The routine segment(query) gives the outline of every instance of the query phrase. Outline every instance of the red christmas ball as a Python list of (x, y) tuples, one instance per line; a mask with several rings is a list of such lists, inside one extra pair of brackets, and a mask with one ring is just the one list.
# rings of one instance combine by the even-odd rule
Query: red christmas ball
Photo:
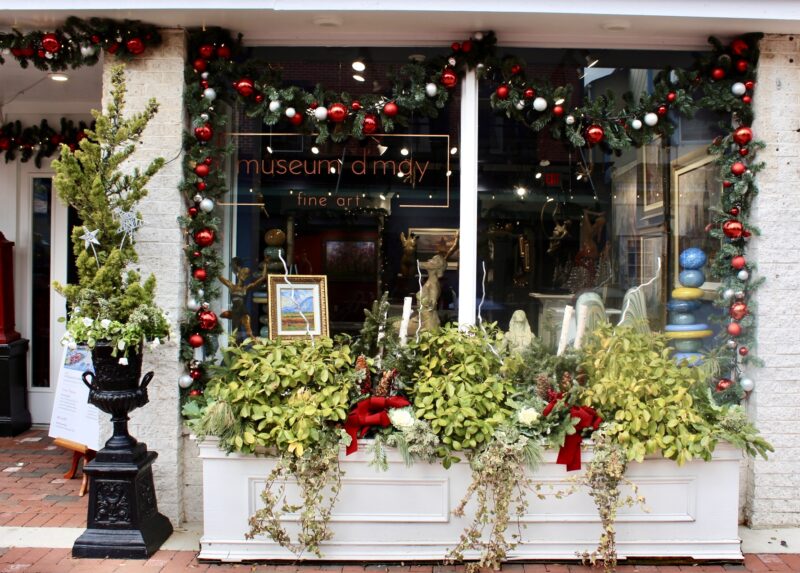
[(207, 61), (201, 58), (197, 58), (193, 63), (193, 68), (196, 72), (201, 73), (206, 71), (207, 69)]
[(599, 125), (591, 125), (586, 129), (585, 134), (586, 141), (591, 145), (597, 144), (601, 142), (604, 138), (604, 132), (603, 128)]
[(745, 104), (750, 104), (752, 101), (752, 99), (750, 95), (744, 95), (742, 98), (742, 102)]
[(560, 105), (557, 105), (553, 107), (552, 112), (554, 116), (559, 117), (559, 118), (563, 116), (564, 112), (564, 108)]
[(740, 320), (744, 318), (748, 313), (748, 309), (746, 304), (742, 302), (736, 302), (731, 305), (729, 312), (729, 316), (735, 320)]
[(735, 322), (730, 322), (727, 327), (727, 332), (730, 336), (737, 337), (742, 334), (742, 329), (741, 325)]
[(193, 277), (197, 280), (203, 282), (207, 279), (207, 272), (205, 268), (198, 268), (193, 271)]
[(194, 239), (195, 243), (201, 247), (207, 247), (213, 244), (215, 239), (215, 232), (211, 229), (206, 228), (197, 230), (194, 234)]
[(196, 258), (200, 258), (202, 255), (203, 254), (199, 251), (194, 251), (192, 254), (193, 257)]
[(727, 180), (726, 180), (724, 181), (723, 182), (723, 186), (724, 188), (728, 188), (732, 187), (733, 183), (731, 181)]
[(748, 51), (749, 47), (747, 43), (740, 38), (738, 38), (733, 40), (730, 47), (733, 54), (737, 56), (742, 56)]
[(746, 239), (751, 237), (751, 232), (747, 230), (743, 231), (743, 237), (746, 238)]
[(46, 54), (45, 50), (41, 49), (37, 51), (37, 53), (38, 57), (42, 59), (45, 58), (45, 54)]
[(127, 51), (133, 55), (138, 55), (142, 54), (145, 50), (145, 44), (139, 37), (135, 37), (130, 39), (125, 43)]
[(743, 224), (737, 220), (728, 220), (723, 223), (722, 228), (723, 232), (726, 237), (733, 239), (737, 239), (741, 238), (744, 230)]
[(209, 44), (205, 44), (200, 47), (198, 51), (201, 57), (207, 59), (211, 59), (214, 54), (214, 46)]
[(243, 77), (233, 83), (233, 86), (238, 93), (244, 98), (248, 98), (253, 95), (255, 89), (254, 82), (251, 78)]
[(371, 114), (366, 114), (363, 120), (362, 129), (363, 133), (367, 135), (373, 134), (377, 131), (378, 125), (378, 119), (375, 115)]
[(393, 117), (397, 115), (399, 111), (399, 108), (395, 102), (390, 101), (385, 104), (382, 111), (385, 115), (389, 117)]
[(113, 55), (117, 52), (120, 46), (120, 44), (115, 42), (107, 47), (108, 54), (109, 53)]
[(191, 347), (196, 348), (202, 347), (204, 343), (204, 339), (202, 335), (198, 333), (194, 333), (188, 337), (187, 341)]
[(753, 137), (753, 133), (751, 127), (743, 126), (736, 129), (733, 134), (733, 138), (734, 142), (741, 146), (747, 145), (751, 141)]
[(721, 378), (718, 382), (715, 389), (719, 392), (725, 391), (734, 385), (733, 381), (729, 379), (725, 378)]
[(191, 218), (192, 218), (196, 217), (198, 213), (198, 209), (195, 207), (193, 206), (188, 209), (188, 213)]
[(200, 163), (195, 166), (194, 171), (196, 175), (203, 178), (208, 176), (210, 172), (210, 167), (204, 163)]
[(303, 121), (304, 121), (305, 117), (304, 115), (300, 113), (296, 113), (295, 115), (290, 118), (290, 123), (295, 126), (299, 126), (302, 125)]
[(740, 156), (744, 157), (748, 155), (749, 153), (749, 149), (745, 147), (741, 147), (738, 152)]
[(0, 150), (3, 151), (7, 151), (11, 146), (11, 142), (10, 138), (6, 137), (0, 137)]
[(740, 176), (744, 174), (747, 168), (745, 164), (741, 162), (734, 162), (731, 167), (731, 173), (736, 176)]
[(678, 95), (674, 92), (669, 92), (666, 97), (667, 101), (667, 102), (672, 103), (676, 100), (677, 96)]
[(215, 328), (218, 324), (218, 320), (217, 316), (213, 311), (205, 309), (201, 309), (197, 314), (198, 321), (199, 327), (203, 330), (211, 330)]
[(442, 83), (446, 88), (450, 89), (456, 86), (458, 80), (457, 75), (453, 69), (448, 67), (443, 70), (441, 79)]
[(219, 58), (227, 59), (231, 57), (232, 53), (230, 47), (224, 44), (217, 49), (217, 54)]
[(464, 53), (469, 53), (471, 50), (473, 46), (472, 42), (469, 40), (465, 40), (462, 44), (461, 48)]
[(333, 103), (328, 110), (328, 118), (332, 121), (336, 123), (341, 123), (346, 119), (347, 115), (347, 108), (341, 103)]
[(511, 68), (511, 74), (516, 75), (520, 73), (522, 69), (520, 65), (518, 64), (513, 64)]
[(205, 191), (207, 187), (207, 184), (203, 181), (199, 181), (196, 183), (196, 187), (198, 191)]
[(534, 98), (536, 94), (536, 92), (533, 88), (529, 87), (524, 90), (523, 95), (524, 99), (529, 100)]
[(749, 353), (749, 349), (745, 346), (741, 346), (738, 350), (740, 356), (744, 357), (748, 355)]
[(657, 109), (657, 113), (659, 116), (663, 116), (667, 114), (668, 110), (667, 106), (663, 105), (660, 105)]
[(737, 207), (733, 207), (729, 210), (729, 214), (735, 217), (739, 215), (740, 211), (741, 210)]
[(207, 89), (209, 86), (209, 82), (206, 80), (204, 79), (200, 81), (200, 87), (203, 89)]
[(509, 92), (509, 87), (504, 84), (500, 84), (496, 89), (496, 95), (499, 99), (504, 100), (508, 98)]
[(213, 163), (213, 159), (211, 156), (207, 156), (203, 161), (204, 164), (209, 166)]
[(356, 100), (352, 101), (350, 106), (352, 110), (357, 111), (361, 110), (362, 109), (362, 105), (360, 101)]
[(461, 46), (460, 43), (456, 42), (453, 42), (451, 45), (451, 50), (457, 52), (461, 50)]
[(711, 78), (717, 81), (724, 79), (726, 74), (725, 73), (724, 69), (717, 67), (718, 68), (714, 68), (711, 72)]
[(254, 99), (256, 103), (262, 103), (264, 100), (264, 95), (260, 93), (256, 94)]
[(755, 87), (755, 83), (753, 80), (749, 80), (745, 82), (745, 87), (747, 90), (751, 90)]
[(52, 54), (58, 52), (61, 48), (61, 43), (55, 33), (47, 33), (42, 37), (41, 44), (45, 51)]
[(213, 135), (213, 130), (209, 124), (195, 128), (194, 132), (195, 136), (199, 141), (206, 142), (212, 139)]
[(749, 63), (745, 60), (737, 60), (735, 66), (738, 72), (743, 73), (747, 71)]
[(199, 380), (202, 376), (202, 371), (198, 368), (194, 368), (189, 370), (189, 376), (195, 381)]
[(101, 40), (100, 36), (96, 34), (92, 35), (90, 39), (91, 39), (92, 43), (97, 44), (99, 44)]

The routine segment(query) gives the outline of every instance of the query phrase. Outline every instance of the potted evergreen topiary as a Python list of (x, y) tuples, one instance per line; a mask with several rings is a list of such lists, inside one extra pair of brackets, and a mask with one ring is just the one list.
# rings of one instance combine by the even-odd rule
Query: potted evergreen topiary
[(133, 155), (143, 131), (158, 109), (156, 101), (151, 99), (143, 112), (124, 118), (125, 96), (124, 66), (116, 66), (111, 71), (111, 98), (105, 113), (93, 111), (95, 126), (74, 152), (63, 144), (60, 159), (53, 161), (54, 181), (59, 197), (75, 209), (81, 222), (71, 230), (77, 264), (78, 280), (76, 284), (54, 284), (55, 289), (68, 300), (67, 332), (63, 341), (67, 346), (86, 345), (91, 349), (97, 384), (104, 390), (123, 390), (137, 387), (141, 372), (141, 352), (145, 341), (156, 345), (169, 335), (169, 325), (164, 313), (155, 303), (155, 277), (151, 274), (144, 282), (132, 267), (138, 260), (135, 244), (135, 232), (143, 224), (135, 205), (147, 194), (145, 186), (164, 164), (164, 158), (156, 158), (143, 169), (133, 168), (128, 175), (120, 170), (121, 165)]

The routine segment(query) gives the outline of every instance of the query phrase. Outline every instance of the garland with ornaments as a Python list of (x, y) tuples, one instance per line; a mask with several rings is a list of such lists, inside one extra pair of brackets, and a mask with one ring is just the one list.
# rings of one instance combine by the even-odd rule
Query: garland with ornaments
[(48, 120), (43, 120), (37, 125), (23, 127), (20, 121), (8, 122), (0, 128), (0, 152), (4, 155), (6, 163), (19, 158), (22, 163), (33, 159), (37, 168), (41, 167), (42, 160), (51, 156), (58, 152), (62, 143), (68, 145), (70, 149), (74, 151), (81, 140), (85, 138), (87, 129), (93, 129), (93, 126), (81, 121), (77, 123), (63, 117), (60, 121), (60, 127), (58, 131), (48, 124)]
[(493, 33), (479, 33), (464, 42), (452, 44), (448, 55), (421, 63), (416, 61), (399, 67), (392, 75), (392, 88), (389, 94), (332, 92), (319, 85), (312, 91), (282, 84), (278, 73), (264, 62), (239, 62), (240, 39), (219, 28), (192, 32), (186, 78), (185, 104), (192, 126), (187, 135), (183, 190), (187, 200), (187, 214), (181, 218), (187, 235), (186, 254), (189, 265), (189, 301), (181, 326), (182, 350), (188, 371), (178, 381), (188, 396), (201, 396), (208, 365), (216, 352), (220, 323), (207, 302), (219, 295), (218, 277), (223, 265), (216, 247), (219, 219), (215, 214), (216, 201), (228, 190), (221, 169), (231, 149), (219, 143), (227, 115), (219, 104), (240, 104), (248, 116), (261, 119), (267, 126), (285, 122), (289, 129), (316, 134), (318, 144), (330, 139), (336, 142), (394, 131), (397, 125), (406, 125), (413, 114), (434, 118), (446, 104), (465, 69), (476, 69), (480, 77), (498, 82), (491, 100), (492, 108), (536, 132), (549, 128), (553, 136), (572, 146), (601, 146), (610, 153), (643, 145), (660, 136), (668, 137), (674, 129), (669, 112), (690, 116), (700, 108), (731, 114), (733, 129), (713, 142), (708, 152), (715, 155), (724, 189), (721, 206), (713, 211), (714, 220), (707, 231), (722, 244), (711, 264), (711, 274), (722, 284), (716, 304), (727, 309), (720, 348), (712, 353), (723, 374), (710, 382), (720, 402), (737, 401), (754, 386), (741, 369), (756, 360), (752, 352), (754, 308), (748, 301), (759, 283), (750, 277), (754, 268), (744, 256), (747, 240), (758, 231), (748, 222), (749, 207), (757, 192), (754, 176), (764, 165), (756, 161), (756, 151), (764, 146), (752, 135), (752, 98), (758, 54), (758, 34), (743, 35), (726, 47), (712, 37), (713, 53), (698, 59), (690, 70), (666, 69), (656, 77), (653, 91), (636, 97), (626, 94), (619, 103), (609, 94), (576, 105), (571, 102), (571, 86), (554, 86), (537, 78), (527, 79), (523, 61), (510, 57), (499, 60), (494, 54), (496, 39)]

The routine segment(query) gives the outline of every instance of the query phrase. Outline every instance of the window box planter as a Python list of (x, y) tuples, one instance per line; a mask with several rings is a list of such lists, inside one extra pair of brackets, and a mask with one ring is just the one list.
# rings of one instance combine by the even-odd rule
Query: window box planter
[[(346, 458), (342, 451), (343, 485), (331, 522), (334, 538), (322, 546), (323, 560), (397, 562), (441, 560), (454, 545), (467, 525), (467, 518), (456, 518), (450, 514), (470, 484), (470, 467), (465, 461), (445, 470), (441, 465), (418, 463), (408, 469), (397, 452), (389, 450), (389, 471), (383, 473), (370, 467), (366, 441), (361, 442), (359, 451)], [(619, 510), (617, 545), (619, 557), (686, 557), (701, 560), (742, 560), (737, 530), (739, 451), (728, 444), (719, 444), (711, 462), (695, 461), (680, 467), (674, 462), (655, 457), (629, 464), (627, 476), (639, 486), (650, 510), (647, 514), (638, 507)], [(203, 469), (204, 527), (199, 559), (233, 562), (248, 560), (296, 560), (296, 556), (264, 536), (247, 541), (248, 518), (260, 505), (264, 480), (274, 465), (273, 458), (227, 453), (218, 449), (216, 439), (208, 438), (199, 446)], [(510, 559), (576, 559), (576, 553), (595, 549), (601, 530), (595, 506), (588, 494), (583, 491), (559, 500), (552, 493), (570, 487), (570, 474), (555, 462), (556, 452), (547, 452), (534, 481), (543, 485), (544, 500), (532, 498), (522, 531), (523, 540)], [(583, 450), (584, 461), (591, 459), (591, 449)], [(313, 554), (302, 555), (302, 559), (317, 560)]]

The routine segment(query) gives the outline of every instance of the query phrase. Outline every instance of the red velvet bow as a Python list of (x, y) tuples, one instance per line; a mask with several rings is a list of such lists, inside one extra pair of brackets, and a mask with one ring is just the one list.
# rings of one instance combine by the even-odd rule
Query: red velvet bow
[[(566, 436), (565, 441), (559, 452), (557, 459), (557, 463), (566, 465), (567, 472), (581, 469), (581, 454), (582, 430), (590, 428), (594, 431), (598, 429), (603, 420), (592, 407), (584, 406), (574, 406), (570, 408), (570, 417), (579, 419), (575, 426), (575, 433)], [(558, 402), (563, 398), (563, 394), (556, 394), (551, 400), (542, 412), (544, 416), (548, 416)]]
[(357, 437), (363, 437), (372, 426), (388, 427), (391, 423), (388, 414), (388, 409), (405, 407), (410, 405), (409, 401), (399, 396), (390, 397), (371, 397), (358, 402), (348, 416), (344, 426), (345, 430), (351, 437), (351, 441), (346, 450), (346, 454), (349, 455), (358, 450)]

